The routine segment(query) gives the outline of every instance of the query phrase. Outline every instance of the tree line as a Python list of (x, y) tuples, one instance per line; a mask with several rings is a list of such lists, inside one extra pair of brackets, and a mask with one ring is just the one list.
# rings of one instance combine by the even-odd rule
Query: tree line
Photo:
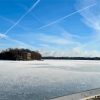
[(42, 59), (50, 59), (57, 60), (55, 59), (62, 60), (100, 60), (100, 57), (57, 57), (49, 56), (51, 57), (47, 56), (49, 57), (42, 57)]
[(28, 49), (22, 49), (14, 48), (16, 49), (8, 48), (10, 49), (3, 50), (0, 54), (0, 60), (41, 60), (42, 57), (40, 53), (35, 51), (32, 51)]

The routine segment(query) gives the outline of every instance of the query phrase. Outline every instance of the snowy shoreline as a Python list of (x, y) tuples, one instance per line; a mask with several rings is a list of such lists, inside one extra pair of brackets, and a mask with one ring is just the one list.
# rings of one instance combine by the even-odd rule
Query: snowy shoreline
[(100, 88), (96, 88), (98, 89), (93, 89), (85, 91), (84, 91), (77, 93), (65, 96), (63, 96), (55, 98), (49, 99), (52, 100), (91, 100), (91, 98), (93, 98), (97, 96), (100, 96)]

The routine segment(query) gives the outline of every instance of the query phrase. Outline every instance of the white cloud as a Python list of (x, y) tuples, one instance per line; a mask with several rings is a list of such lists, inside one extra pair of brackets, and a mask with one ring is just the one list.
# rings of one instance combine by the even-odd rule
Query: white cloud
[(31, 45), (18, 40), (14, 39), (10, 37), (8, 38), (6, 38), (6, 39), (16, 43), (18, 44), (18, 48), (26, 48), (33, 49), (35, 47)]
[(66, 45), (68, 42), (69, 41), (65, 39), (58, 36), (52, 35), (40, 34), (39, 39), (40, 40), (43, 42), (56, 44), (61, 45)]
[(70, 50), (65, 50), (67, 49), (63, 50), (54, 50), (56, 49), (52, 50), (42, 50), (44, 49), (40, 50), (40, 53), (44, 56), (48, 56), (61, 57), (100, 57), (100, 52), (96, 50), (90, 50), (92, 51), (87, 50), (83, 50), (79, 47), (75, 47), (77, 48), (74, 48)]
[[(35, 49), (35, 47), (29, 44), (23, 42), (16, 39), (14, 39), (7, 35), (0, 33), (0, 39), (4, 39), (10, 41), (11, 41), (18, 44), (18, 47), (24, 48)], [(3, 45), (3, 44), (2, 43), (2, 45)]]
[(0, 33), (0, 39), (3, 38), (7, 38), (8, 36), (4, 34)]
[[(38, 40), (45, 44), (50, 44), (48, 43), (53, 44), (56, 46), (57, 45), (62, 46), (66, 45), (67, 46), (69, 44), (73, 44), (78, 45), (78, 42), (74, 41), (70, 35), (67, 35), (67, 31), (66, 33), (62, 34), (64, 33), (59, 33), (58, 35), (50, 35), (42, 33), (38, 34), (35, 36), (37, 40)], [(59, 35), (60, 34), (60, 37)]]
[(97, 31), (100, 31), (100, 5), (99, 7), (100, 1), (96, 0), (87, 0), (89, 1), (85, 0), (82, 1), (80, 0), (80, 2), (78, 6), (78, 10), (79, 9), (84, 6), (92, 4), (94, 4), (95, 1), (96, 3), (96, 5), (88, 9), (83, 11), (84, 12), (80, 12), (81, 16), (84, 18), (83, 21), (88, 27), (90, 27), (95, 31), (96, 31), (97, 34)]

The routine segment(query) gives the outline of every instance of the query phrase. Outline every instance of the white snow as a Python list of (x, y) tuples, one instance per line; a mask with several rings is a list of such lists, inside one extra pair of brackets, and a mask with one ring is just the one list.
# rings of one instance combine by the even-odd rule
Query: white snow
[(51, 98), (61, 96), (79, 92), (82, 91), (95, 88), (99, 88), (100, 86), (100, 61), (88, 61), (80, 60), (82, 61), (76, 60), (46, 60), (42, 61), (0, 61), (0, 100), (47, 100)]

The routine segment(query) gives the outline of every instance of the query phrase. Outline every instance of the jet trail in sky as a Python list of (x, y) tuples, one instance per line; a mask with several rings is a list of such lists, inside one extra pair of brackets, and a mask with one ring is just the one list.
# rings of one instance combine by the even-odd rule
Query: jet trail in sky
[(83, 11), (87, 9), (96, 5), (96, 4), (97, 3), (93, 4), (81, 9), (69, 14), (59, 19), (52, 22), (41, 27), (36, 30), (38, 30), (52, 25), (61, 21), (62, 20), (63, 20), (75, 14)]
[(32, 6), (33, 7), (28, 8), (30, 9), (18, 19), (17, 22), (16, 22), (3, 34), (8, 34), (8, 32), (14, 28), (17, 24), (19, 24), (20, 21), (30, 12), (35, 8), (40, 1), (41, 0), (37, 0)]

